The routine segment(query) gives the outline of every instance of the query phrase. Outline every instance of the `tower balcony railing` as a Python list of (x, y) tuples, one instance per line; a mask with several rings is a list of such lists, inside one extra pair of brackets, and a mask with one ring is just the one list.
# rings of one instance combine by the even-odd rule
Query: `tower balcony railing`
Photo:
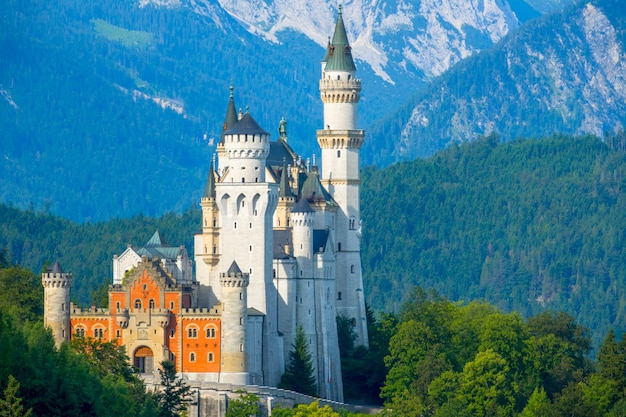
[(357, 79), (352, 79), (348, 80), (342, 79), (338, 80), (334, 79), (321, 79), (320, 82), (320, 90), (343, 90), (348, 89), (361, 90), (361, 80)]

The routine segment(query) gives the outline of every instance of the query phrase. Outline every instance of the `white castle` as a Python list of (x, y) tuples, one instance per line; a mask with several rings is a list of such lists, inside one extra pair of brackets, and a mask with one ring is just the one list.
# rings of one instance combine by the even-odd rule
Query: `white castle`
[(289, 146), (285, 121), (281, 120), (277, 141), (270, 141), (270, 134), (260, 127), (250, 114), (236, 111), (232, 85), (221, 139), (217, 147), (217, 161), (211, 163), (205, 191), (200, 203), (202, 210), (202, 231), (194, 239), (195, 277), (192, 272), (192, 264), (184, 247), (168, 247), (157, 232), (143, 249), (129, 248), (113, 260), (113, 284), (109, 292), (110, 310), (82, 310), (68, 306), (71, 275), (64, 273), (58, 264), (42, 277), (46, 292), (46, 321), (59, 341), (78, 335), (95, 335), (124, 344), (135, 365), (147, 372), (152, 371), (155, 360), (170, 359), (176, 361), (178, 371), (191, 380), (277, 386), (286, 367), (298, 327), (302, 327), (307, 338), (316, 373), (319, 396), (343, 402), (343, 392), (336, 320), (337, 315), (346, 315), (355, 326), (358, 344), (367, 345), (368, 339), (360, 254), (359, 155), (365, 132), (357, 128), (357, 109), (361, 88), (345, 29), (340, 5), (334, 35), (323, 58), (320, 91), (324, 109), (324, 129), (317, 130), (317, 140), (321, 148), (321, 170), (304, 162)]

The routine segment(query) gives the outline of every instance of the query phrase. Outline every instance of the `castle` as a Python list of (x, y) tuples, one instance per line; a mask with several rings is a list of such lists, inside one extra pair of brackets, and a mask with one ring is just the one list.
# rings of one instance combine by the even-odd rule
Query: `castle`
[(308, 342), (316, 373), (319, 396), (342, 402), (343, 396), (336, 316), (345, 315), (351, 319), (357, 334), (357, 343), (366, 345), (368, 339), (360, 256), (359, 155), (365, 132), (357, 128), (357, 108), (361, 89), (339, 5), (333, 38), (329, 42), (322, 63), (320, 91), (324, 109), (324, 128), (317, 131), (317, 140), (321, 148), (321, 169), (304, 161), (289, 147), (285, 120), (281, 120), (278, 139), (271, 141), (269, 133), (259, 126), (249, 112), (236, 111), (232, 85), (222, 134), (217, 149), (217, 161), (211, 161), (204, 195), (201, 199), (202, 231), (194, 237), (195, 275), (192, 261), (184, 247), (169, 246), (158, 232), (141, 248), (129, 247), (113, 260), (113, 283), (109, 288), (109, 309), (80, 309), (70, 303), (71, 274), (64, 272), (58, 263), (41, 275), (45, 296), (45, 324), (52, 329), (57, 345), (73, 337), (92, 337), (115, 341), (124, 346), (134, 365), (145, 373), (152, 373), (162, 360), (173, 360), (179, 373), (190, 380), (250, 385), (277, 386), (285, 369), (298, 327), (302, 327)]

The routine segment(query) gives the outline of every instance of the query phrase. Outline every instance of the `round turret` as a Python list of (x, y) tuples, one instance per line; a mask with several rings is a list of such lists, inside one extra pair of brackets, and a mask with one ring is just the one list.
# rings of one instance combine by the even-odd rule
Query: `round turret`
[(247, 289), (249, 282), (249, 274), (242, 272), (234, 260), (228, 271), (220, 274), (220, 282), (222, 297), (222, 339), (221, 354), (222, 362), (221, 367), (222, 373), (221, 382), (240, 384), (248, 384), (250, 375), (247, 371), (247, 353), (245, 347), (247, 312)]
[(70, 340), (71, 331), (70, 314), (70, 288), (72, 279), (72, 275), (63, 271), (59, 263), (55, 262), (53, 266), (42, 273), (42, 284), (44, 288), (44, 325), (52, 330), (56, 346), (58, 347), (65, 341)]
[(270, 149), (270, 136), (268, 132), (261, 128), (249, 113), (245, 113), (239, 121), (229, 130), (224, 133), (224, 149), (229, 161), (229, 172), (232, 182), (251, 182), (256, 183), (265, 182), (265, 165)]

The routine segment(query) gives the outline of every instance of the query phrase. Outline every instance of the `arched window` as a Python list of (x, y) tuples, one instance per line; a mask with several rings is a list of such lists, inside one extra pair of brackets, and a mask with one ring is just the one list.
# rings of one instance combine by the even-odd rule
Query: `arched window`
[(353, 275), (355, 272), (355, 265), (351, 265), (350, 267), (350, 271)]
[(195, 326), (189, 326), (187, 329), (188, 338), (197, 338), (198, 330), (199, 329)]
[(208, 326), (207, 326), (205, 330), (206, 332), (206, 338), (212, 339), (216, 337), (216, 327), (212, 325)]
[(84, 338), (85, 336), (85, 328), (82, 326), (80, 326), (75, 329), (75, 333), (76, 337), (79, 337)]
[(142, 308), (142, 301), (140, 299), (136, 299), (134, 304), (134, 308), (137, 310), (141, 310)]
[(155, 307), (155, 303), (154, 299), (150, 299), (149, 302), (149, 307), (150, 309), (154, 309)]
[(214, 362), (214, 354), (211, 352), (209, 352), (208, 355), (208, 362)]
[(189, 359), (190, 362), (195, 362), (196, 358), (196, 356), (194, 352), (190, 352)]
[(102, 327), (97, 327), (95, 328), (94, 329), (94, 338), (99, 338), (99, 339), (103, 337), (104, 335), (104, 328)]
[(338, 292), (337, 296), (337, 300), (342, 300), (342, 292)]

